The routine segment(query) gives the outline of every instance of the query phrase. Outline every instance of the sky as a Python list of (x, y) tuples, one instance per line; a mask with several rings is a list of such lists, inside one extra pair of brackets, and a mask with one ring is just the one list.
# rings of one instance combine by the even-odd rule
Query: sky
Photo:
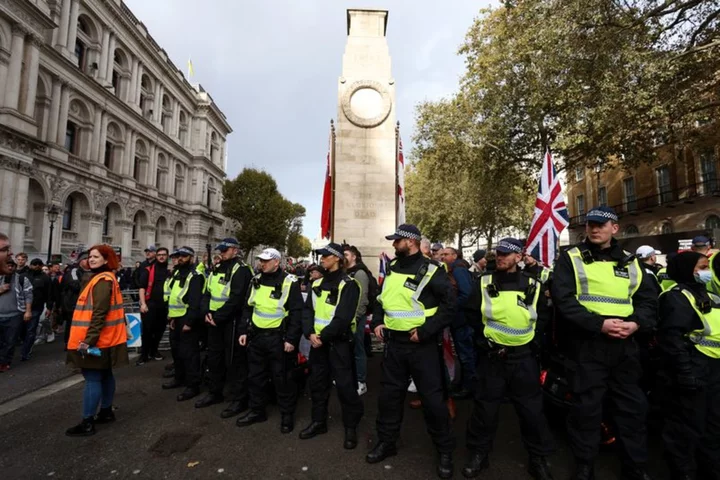
[(152, 36), (182, 71), (186, 71), (188, 58), (192, 58), (194, 74), (193, 83), (201, 83), (227, 117), (234, 132), (228, 137), (228, 178), (233, 178), (245, 167), (262, 168), (276, 179), (280, 192), (288, 199), (305, 207), (304, 234), (312, 240), (318, 235), (330, 120), (337, 116), (337, 80), (340, 75), (347, 34), (346, 13), (347, 8), (375, 8), (389, 10), (387, 35), (396, 87), (396, 111), (406, 152), (411, 152), (415, 105), (425, 100), (436, 100), (453, 94), (464, 69), (464, 61), (457, 51), (474, 19), (491, 0), (452, 0), (444, 3), (434, 0), (377, 0), (372, 4), (339, 0), (203, 0), (124, 0), (139, 20), (144, 23)]

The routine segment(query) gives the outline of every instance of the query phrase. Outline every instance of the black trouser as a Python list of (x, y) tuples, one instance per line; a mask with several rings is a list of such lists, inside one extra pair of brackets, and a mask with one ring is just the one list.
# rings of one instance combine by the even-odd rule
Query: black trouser
[(170, 330), (170, 341), (174, 363), (175, 379), (179, 382), (183, 383), (188, 387), (199, 389), (202, 377), (201, 370), (199, 339), (199, 334), (196, 327), (187, 332), (183, 332), (183, 326), (185, 322), (185, 317), (181, 317), (174, 319), (174, 328)]
[(637, 346), (633, 339), (620, 340), (607, 338), (603, 336), (578, 342), (575, 346), (577, 363), (575, 373), (569, 377), (573, 400), (573, 404), (568, 415), (567, 426), (570, 444), (576, 459), (583, 462), (592, 462), (597, 455), (601, 436), (601, 426), (605, 396), (608, 392), (619, 443), (623, 453), (623, 463), (641, 465), (647, 463), (647, 436), (646, 431), (647, 399), (639, 384), (642, 373)]
[(399, 436), (405, 407), (404, 402), (411, 375), (420, 396), (427, 429), (438, 451), (444, 453), (451, 453), (455, 447), (455, 441), (451, 428), (444, 387), (444, 372), (441, 366), (442, 359), (438, 345), (433, 341), (421, 343), (409, 343), (388, 339), (386, 344), (382, 366), (381, 392), (378, 400), (379, 410), (376, 424), (380, 441), (395, 444)]
[(539, 377), (539, 365), (529, 346), (509, 348), (503, 357), (498, 351), (479, 350), (478, 354), (477, 369), (477, 379), (474, 389), (474, 408), (467, 427), (467, 446), (469, 450), (486, 454), (492, 450), (492, 444), (497, 431), (499, 409), (506, 395), (511, 401), (520, 420), (521, 431), (525, 447), (531, 455), (546, 456), (554, 452), (554, 440), (547, 423), (543, 410), (543, 400)]
[(328, 414), (328, 403), (333, 380), (335, 381), (338, 397), (341, 405), (343, 423), (346, 428), (356, 428), (364, 412), (364, 406), (357, 392), (356, 376), (354, 372), (354, 344), (347, 341), (338, 341), (329, 345), (325, 344), (318, 348), (311, 348), (309, 357), (310, 371), (309, 383), (311, 392), (312, 404), (312, 420), (316, 422), (326, 422)]
[[(672, 473), (679, 476), (685, 474), (695, 478), (697, 470), (701, 471), (697, 479), (720, 480), (720, 359), (706, 358), (698, 358), (697, 362), (707, 363), (706, 375), (702, 378), (704, 386), (695, 390), (683, 390), (670, 386), (664, 393), (664, 413), (665, 423), (662, 435), (665, 447), (666, 458)], [(697, 355), (705, 356), (698, 351)]]
[(275, 389), (279, 409), (282, 414), (293, 414), (295, 410), (297, 397), (297, 389), (296, 384), (291, 374), (292, 358), (298, 356), (296, 351), (289, 353), (284, 352), (284, 341), (282, 331), (255, 334), (251, 336), (248, 348), (248, 355), (249, 371), (248, 378), (250, 397), (249, 405), (252, 410), (258, 412), (263, 412), (268, 404), (267, 383), (271, 379)]
[(166, 304), (160, 305), (155, 305), (148, 302), (148, 313), (141, 314), (142, 326), (141, 359), (145, 361), (158, 354), (158, 348), (167, 324), (168, 318), (168, 309)]
[(247, 349), (238, 344), (239, 335), (234, 330), (234, 326), (232, 320), (215, 326), (208, 325), (207, 330), (208, 354), (207, 358), (209, 374), (210, 392), (219, 395), (223, 395), (226, 384), (231, 401), (247, 401), (247, 382), (248, 378)]

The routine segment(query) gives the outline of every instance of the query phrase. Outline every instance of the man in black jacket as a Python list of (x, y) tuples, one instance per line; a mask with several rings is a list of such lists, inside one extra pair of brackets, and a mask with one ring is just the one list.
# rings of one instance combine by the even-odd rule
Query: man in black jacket
[(239, 244), (235, 238), (226, 238), (215, 247), (220, 253), (220, 262), (215, 265), (207, 281), (203, 302), (203, 310), (207, 327), (208, 363), (210, 390), (207, 395), (196, 402), (195, 408), (204, 408), (224, 401), (224, 390), (227, 385), (231, 401), (221, 413), (221, 418), (229, 418), (237, 415), (248, 408), (247, 376), (247, 350), (238, 346), (239, 327), (248, 287), (252, 276), (252, 270), (238, 258)]
[(244, 312), (239, 342), (241, 346), (248, 345), (250, 410), (246, 415), (238, 419), (237, 426), (243, 427), (267, 420), (266, 409), (268, 401), (266, 390), (268, 379), (272, 380), (277, 396), (277, 401), (281, 414), (281, 433), (290, 433), (294, 427), (294, 415), (297, 397), (297, 388), (288, 368), (297, 358), (297, 351), (302, 331), (302, 317), (303, 301), (298, 278), (283, 271), (279, 268), (281, 256), (277, 249), (267, 248), (258, 256), (261, 272), (252, 279)]
[(385, 357), (382, 366), (382, 391), (379, 398), (377, 425), (379, 441), (365, 459), (369, 463), (377, 463), (397, 453), (396, 444), (400, 431), (404, 408), (404, 400), (411, 375), (422, 398), (422, 406), (428, 431), (439, 454), (438, 475), (442, 478), (452, 478), (453, 472), (452, 453), (455, 447), (455, 440), (452, 433), (448, 409), (445, 402), (446, 392), (443, 359), (438, 345), (440, 332), (452, 322), (455, 312), (455, 303), (447, 276), (441, 266), (437, 262), (424, 258), (420, 250), (421, 233), (415, 225), (403, 224), (398, 227), (395, 233), (385, 238), (392, 240), (397, 256), (391, 263), (375, 311), (372, 324), (376, 337), (386, 342)]
[(141, 355), (135, 365), (141, 366), (150, 359), (163, 360), (163, 356), (159, 353), (158, 348), (167, 324), (167, 309), (164, 299), (164, 283), (169, 275), (168, 264), (169, 252), (167, 248), (162, 247), (157, 250), (154, 260), (141, 269), (138, 277), (140, 310), (142, 322), (142, 336)]
[(74, 310), (79, 296), (82, 290), (89, 280), (92, 273), (89, 267), (87, 258), (88, 251), (79, 253), (77, 260), (78, 264), (69, 268), (63, 276), (60, 286), (61, 296), (60, 314), (64, 325), (64, 342), (66, 346), (69, 338), (69, 337)]
[(353, 329), (365, 327), (355, 324), (360, 295), (360, 287), (358, 281), (347, 275), (341, 267), (344, 258), (342, 245), (331, 243), (315, 252), (321, 256), (321, 262), (327, 273), (324, 277), (314, 283), (306, 301), (303, 319), (303, 329), (305, 337), (312, 343), (309, 357), (310, 375), (309, 381), (312, 400), (312, 423), (300, 433), (300, 439), (308, 439), (327, 432), (328, 403), (333, 380), (335, 383), (342, 410), (342, 418), (345, 429), (344, 449), (354, 449), (357, 445), (357, 427), (364, 412), (364, 407), (357, 390), (353, 336)]
[(33, 288), (32, 316), (30, 322), (24, 323), (25, 331), (23, 345), (21, 351), (21, 361), (26, 361), (30, 359), (32, 351), (35, 341), (40, 318), (44, 314), (49, 315), (53, 308), (53, 299), (51, 293), (51, 280), (49, 276), (42, 271), (43, 261), (38, 258), (34, 258), (30, 263), (30, 267), (26, 275), (32, 284)]
[(175, 376), (171, 382), (162, 385), (162, 389), (172, 389), (185, 385), (185, 390), (177, 397), (177, 401), (186, 401), (198, 395), (200, 390), (201, 376), (201, 367), (199, 341), (199, 331), (203, 322), (202, 301), (205, 285), (205, 279), (204, 275), (196, 271), (195, 266), (192, 262), (196, 252), (190, 247), (184, 246), (172, 252), (171, 258), (177, 259), (167, 290), (167, 300), (171, 347), (175, 366), (174, 370)]
[(626, 480), (650, 479), (644, 468), (648, 456), (646, 432), (647, 399), (638, 384), (642, 373), (637, 344), (632, 336), (637, 332), (650, 331), (657, 322), (657, 299), (649, 278), (633, 255), (624, 251), (613, 237), (619, 230), (618, 218), (613, 209), (608, 207), (598, 207), (587, 213), (586, 240), (577, 246), (561, 253), (555, 265), (552, 286), (552, 300), (570, 339), (572, 354), (576, 360), (576, 367), (570, 380), (574, 403), (568, 416), (568, 431), (577, 467), (572, 480), (589, 480), (594, 478), (593, 463), (599, 448), (604, 398), (608, 392), (614, 408), (617, 432), (623, 451), (623, 475)]

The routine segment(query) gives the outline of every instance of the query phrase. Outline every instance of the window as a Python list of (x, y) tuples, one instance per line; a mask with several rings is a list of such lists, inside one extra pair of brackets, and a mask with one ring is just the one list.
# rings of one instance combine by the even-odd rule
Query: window
[(113, 169), (114, 146), (111, 142), (106, 142), (105, 147), (104, 166), (111, 170)]
[(68, 122), (66, 126), (65, 149), (72, 154), (76, 154), (77, 136), (78, 130), (76, 125), (72, 122)]
[(601, 206), (607, 206), (607, 187), (603, 186), (598, 188), (598, 205)]
[(661, 227), (661, 234), (665, 235), (666, 234), (672, 234), (673, 232), (673, 228), (670, 222), (664, 222)]
[(120, 83), (120, 77), (119, 73), (115, 70), (113, 70), (112, 77), (112, 86), (114, 87), (115, 91), (115, 95), (119, 97), (120, 95), (120, 87), (119, 89)]
[(673, 199), (673, 195), (672, 188), (670, 182), (670, 170), (668, 166), (664, 166), (657, 169), (656, 172), (657, 181), (659, 198), (659, 203), (662, 205), (671, 202)]
[(717, 215), (711, 215), (706, 218), (705, 225), (705, 229), (708, 230), (720, 229), (720, 217)]
[(634, 225), (630, 224), (632, 225), (628, 225), (625, 229), (625, 236), (629, 236), (638, 235), (639, 233), (638, 228)]
[(80, 39), (76, 40), (74, 52), (76, 57), (76, 65), (82, 70), (84, 70), (85, 66), (86, 48), (83, 42)]
[(703, 193), (709, 193), (719, 191), (719, 187), (717, 179), (716, 158), (713, 150), (707, 150), (700, 155), (701, 176), (701, 181), (703, 185)]
[(104, 236), (108, 236), (109, 234), (109, 228), (110, 208), (108, 205), (105, 209), (105, 213), (103, 218), (102, 229), (102, 235)]
[(577, 216), (584, 217), (585, 211), (585, 206), (584, 195), (577, 195), (576, 200), (576, 204)]
[(163, 172), (161, 170), (157, 170), (156, 174), (155, 185), (158, 190), (158, 191), (163, 192), (162, 177)]
[(138, 182), (140, 182), (140, 164), (141, 162), (139, 157), (135, 157), (134, 160), (133, 174), (133, 178)]
[(74, 202), (72, 198), (68, 197), (65, 202), (62, 221), (62, 230), (72, 230), (72, 223)]
[(576, 181), (580, 181), (584, 179), (584, 166), (576, 166), (575, 169), (575, 177)]
[(630, 177), (623, 180), (623, 184), (624, 202), (626, 207), (624, 211), (632, 211), (637, 209), (637, 204), (636, 199), (634, 178)]

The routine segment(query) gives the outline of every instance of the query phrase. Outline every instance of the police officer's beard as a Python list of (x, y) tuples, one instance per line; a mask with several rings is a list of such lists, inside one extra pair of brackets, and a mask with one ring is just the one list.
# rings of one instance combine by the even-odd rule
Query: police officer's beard
[(395, 250), (395, 256), (398, 258), (403, 258), (407, 256), (408, 256), (408, 252), (406, 251)]

